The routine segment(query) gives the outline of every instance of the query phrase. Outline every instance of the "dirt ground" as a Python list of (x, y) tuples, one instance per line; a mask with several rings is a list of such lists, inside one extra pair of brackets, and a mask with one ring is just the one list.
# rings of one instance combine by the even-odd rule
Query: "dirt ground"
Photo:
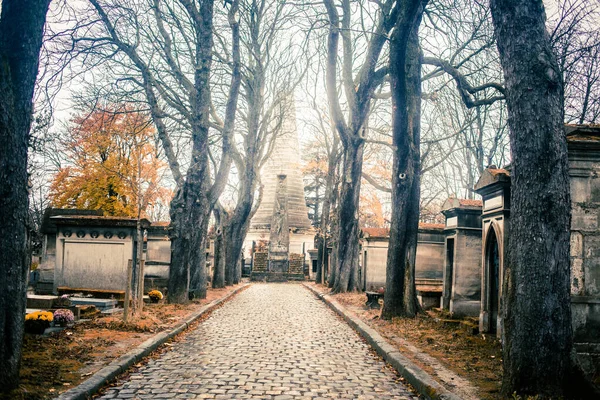
[(107, 316), (99, 314), (87, 321), (80, 322), (62, 331), (45, 336), (26, 334), (24, 340), (19, 389), (4, 398), (27, 400), (50, 399), (78, 384), (113, 360), (124, 354), (154, 335), (175, 325), (204, 305), (224, 296), (240, 286), (234, 286), (223, 289), (208, 289), (207, 299), (197, 300), (186, 305), (156, 304), (145, 304), (142, 316), (125, 324), (122, 320), (122, 314)]
[[(465, 329), (456, 321), (452, 321), (446, 316), (438, 312), (429, 312), (414, 319), (395, 319), (388, 321), (379, 318), (380, 311), (365, 308), (366, 297), (364, 293), (353, 293), (351, 294), (339, 294), (331, 296), (374, 328), (394, 345), (406, 356), (436, 378), (441, 384), (462, 397), (489, 400), (501, 399), (499, 393), (502, 376), (501, 346), (498, 340), (488, 335), (475, 335)], [(321, 293), (329, 291), (325, 286), (315, 285)], [(449, 370), (446, 374), (440, 372), (441, 368)], [(423, 357), (418, 353), (424, 353)]]

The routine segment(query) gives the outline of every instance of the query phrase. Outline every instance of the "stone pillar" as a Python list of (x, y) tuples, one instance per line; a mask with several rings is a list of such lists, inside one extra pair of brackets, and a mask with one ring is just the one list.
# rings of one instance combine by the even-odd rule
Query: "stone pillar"
[(273, 206), (272, 223), (271, 223), (269, 247), (269, 272), (276, 273), (287, 273), (289, 265), (289, 229), (288, 218), (287, 179), (286, 175), (279, 175), (275, 199)]

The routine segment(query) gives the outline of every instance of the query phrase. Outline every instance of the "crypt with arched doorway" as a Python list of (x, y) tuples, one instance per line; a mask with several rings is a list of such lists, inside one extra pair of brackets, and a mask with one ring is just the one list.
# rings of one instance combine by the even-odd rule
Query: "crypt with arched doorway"
[(504, 267), (504, 257), (505, 245), (508, 232), (508, 221), (510, 206), (510, 175), (508, 171), (491, 166), (486, 169), (475, 186), (475, 191), (481, 195), (483, 200), (482, 215), (482, 264), (481, 299), (479, 319), (479, 331), (500, 334), (502, 321), (502, 314), (500, 304), (502, 293), (502, 287)]

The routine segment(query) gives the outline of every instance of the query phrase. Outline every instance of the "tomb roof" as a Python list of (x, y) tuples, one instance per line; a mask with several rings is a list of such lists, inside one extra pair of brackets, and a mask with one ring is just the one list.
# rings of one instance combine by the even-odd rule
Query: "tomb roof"
[(151, 222), (151, 226), (154, 227), (167, 227), (171, 224), (170, 223), (169, 221), (153, 221), (155, 222)]
[(479, 191), (489, 186), (498, 182), (510, 182), (510, 172), (506, 169), (498, 168), (495, 166), (490, 166), (485, 169), (477, 182), (474, 187), (475, 191), (481, 194)]
[(473, 199), (460, 199), (455, 197), (451, 197), (446, 200), (442, 206), (442, 210), (448, 210), (456, 208), (475, 209), (480, 209), (482, 206), (482, 201)]
[(44, 212), (41, 228), (41, 233), (46, 234), (51, 234), (56, 233), (57, 228), (56, 225), (56, 221), (51, 218), (58, 216), (72, 216), (76, 215), (87, 216), (101, 216), (104, 214), (103, 210), (77, 209), (46, 208)]
[[(94, 215), (57, 215), (49, 218), (58, 225), (71, 225), (82, 226), (86, 225), (101, 226), (110, 226), (133, 227), (137, 225), (137, 218), (112, 216)], [(142, 228), (146, 229), (146, 228), (150, 227), (150, 221), (142, 217), (141, 222)]]
[(591, 154), (598, 151), (600, 148), (600, 125), (565, 125), (565, 129), (567, 137), (567, 142), (570, 153), (576, 151)]
[[(390, 234), (390, 228), (375, 228), (365, 227), (361, 229), (361, 236), (367, 238), (388, 238)], [(425, 223), (419, 222), (419, 231), (429, 231), (433, 230), (438, 231), (443, 231), (445, 228), (445, 224)]]
[(591, 140), (596, 141), (600, 140), (600, 125), (596, 124), (565, 124), (565, 131), (567, 136), (567, 140), (571, 142), (572, 141)]
[(364, 237), (385, 237), (385, 238), (389, 237), (390, 228), (372, 228), (364, 227), (366, 228), (361, 228), (363, 238)]
[(419, 226), (419, 230), (443, 230), (445, 227), (445, 225), (443, 224), (429, 223), (421, 223), (420, 221)]

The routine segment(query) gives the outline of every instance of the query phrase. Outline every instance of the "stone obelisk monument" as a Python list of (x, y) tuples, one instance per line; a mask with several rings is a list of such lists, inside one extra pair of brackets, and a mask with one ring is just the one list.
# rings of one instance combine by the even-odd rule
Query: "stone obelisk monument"
[(281, 130), (277, 136), (271, 153), (268, 160), (261, 171), (261, 180), (263, 184), (263, 199), (251, 222), (244, 248), (248, 257), (253, 243), (268, 241), (266, 254), (256, 254), (251, 278), (258, 280), (273, 280), (304, 279), (303, 266), (307, 251), (314, 248), (314, 230), (308, 218), (308, 211), (305, 200), (300, 158), (300, 149), (296, 124), (295, 104), (291, 101), (283, 121)]

